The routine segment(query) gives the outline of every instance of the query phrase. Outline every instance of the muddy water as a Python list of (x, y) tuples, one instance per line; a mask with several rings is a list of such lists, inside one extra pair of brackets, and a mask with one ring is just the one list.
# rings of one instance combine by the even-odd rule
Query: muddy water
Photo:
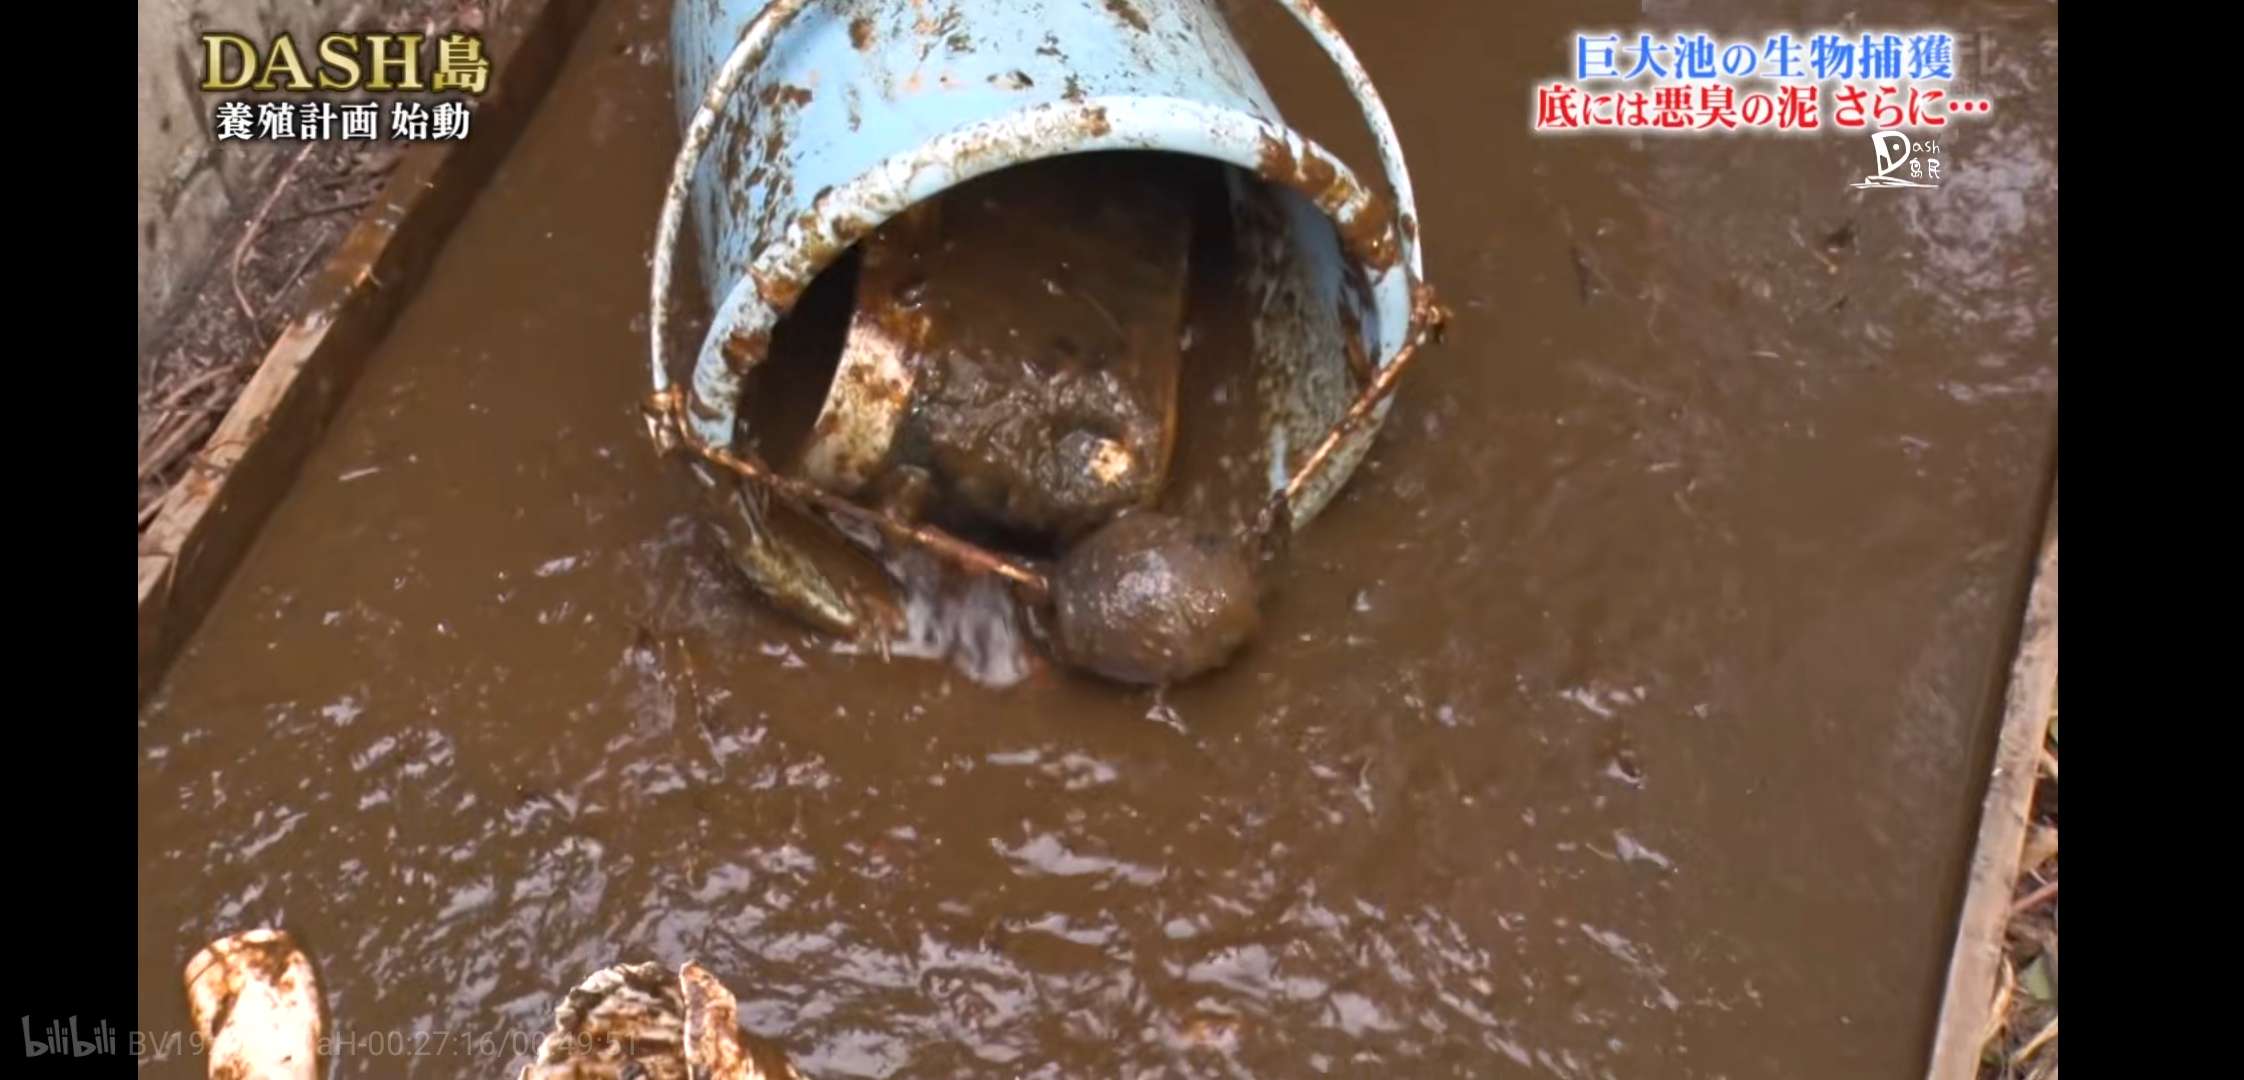
[[(1997, 112), (1946, 134), (1953, 176), (1939, 192), (1848, 190), (1870, 165), (1868, 138), (1538, 141), (1527, 136), (1530, 81), (1558, 76), (1576, 25), (1807, 32), (1845, 16), (1844, 4), (1329, 3), (1382, 87), (1415, 167), (1432, 276), (1459, 311), (1454, 340), (1407, 383), (1377, 453), (1303, 541), (1258, 641), (1230, 671), (1159, 701), (1041, 672), (1005, 691), (982, 690), (942, 664), (838, 654), (740, 603), (680, 476), (658, 469), (634, 428), (647, 239), (675, 129), (659, 57), (664, 5), (617, 0), (598, 17), (553, 98), (458, 235), (140, 724), (141, 1027), (183, 1029), (179, 967), (210, 936), (262, 922), (284, 924), (316, 955), (349, 1076), (492, 1075), (470, 1035), (522, 1050), (571, 983), (611, 959), (701, 960), (740, 992), (745, 1023), (782, 1041), (809, 1075), (1904, 1077), (1920, 1067), (1960, 882), (1974, 776), (2054, 436), (2056, 188), (2053, 4), (1895, 5), (1885, 22), (1945, 24), (1974, 43), (1958, 61)], [(1281, 99), (1346, 149), (1343, 103), (1271, 13), (1233, 4)]]

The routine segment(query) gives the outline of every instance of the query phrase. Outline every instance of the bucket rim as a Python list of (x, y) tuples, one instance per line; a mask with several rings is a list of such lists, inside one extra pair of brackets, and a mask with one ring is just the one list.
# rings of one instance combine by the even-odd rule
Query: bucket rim
[[(817, 276), (840, 259), (854, 244), (906, 209), (987, 174), (1046, 160), (1107, 150), (1168, 153), (1215, 161), (1301, 194), (1335, 227), (1343, 256), (1367, 283), (1379, 326), (1374, 368), (1391, 363), (1412, 333), (1412, 300), (1417, 276), (1403, 257), (1406, 212), (1361, 183), (1350, 166), (1322, 146), (1293, 128), (1233, 109), (1177, 97), (1108, 96), (1030, 106), (958, 126), (877, 163), (850, 181), (818, 193), (809, 209), (758, 252), (718, 306), (700, 344), (687, 394), (687, 414), (698, 440), (716, 446), (735, 446), (745, 376), (767, 357), (771, 333)], [(667, 363), (658, 362), (652, 375), (658, 392), (668, 389)], [(824, 408), (832, 409), (841, 379), (829, 385)]]

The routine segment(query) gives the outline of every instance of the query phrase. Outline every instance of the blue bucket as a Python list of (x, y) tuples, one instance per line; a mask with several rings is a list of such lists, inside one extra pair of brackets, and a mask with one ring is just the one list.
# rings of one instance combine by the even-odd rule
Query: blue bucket
[[(705, 453), (735, 446), (744, 375), (765, 357), (774, 327), (818, 275), (876, 227), (915, 204), (989, 172), (1068, 154), (1139, 149), (1228, 163), (1244, 274), (1263, 302), (1252, 324), (1254, 379), (1266, 470), (1295, 530), (1315, 516), (1344, 483), (1375, 437), (1398, 368), (1436, 322), (1423, 278), (1414, 198), (1398, 141), (1368, 77), (1329, 19), (1308, 0), (1280, 0), (1327, 54), (1360, 104), (1384, 169), (1384, 191), (1365, 185), (1342, 161), (1285, 123), (1222, 17), (1202, 0), (678, 0), (673, 13), (673, 61), (685, 134), (658, 229), (650, 310), (653, 401), (672, 403), (684, 421), (667, 431), (651, 420), (658, 442), (692, 441)], [(667, 314), (676, 245), (689, 204), (713, 317), (681, 401), (668, 374)], [(852, 411), (847, 379), (836, 378), (825, 407), (829, 416)]]

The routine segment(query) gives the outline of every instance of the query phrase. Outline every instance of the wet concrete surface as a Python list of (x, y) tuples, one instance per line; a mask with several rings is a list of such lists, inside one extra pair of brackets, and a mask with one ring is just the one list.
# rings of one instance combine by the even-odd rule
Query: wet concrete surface
[[(519, 1067), (567, 986), (614, 960), (701, 961), (740, 994), (743, 1022), (787, 1047), (807, 1076), (1210, 1076), (1908, 1077), (1923, 1067), (2003, 658), (2053, 450), (2056, 379), (2055, 5), (1898, 4), (1882, 22), (1956, 30), (1959, 72), (1996, 110), (1945, 132), (1953, 176), (1939, 192), (1849, 190), (1871, 164), (1867, 136), (1532, 139), (1532, 83), (1564, 76), (1571, 30), (1596, 27), (1813, 32), (1845, 17), (1841, 4), (1329, 3), (1388, 100), (1417, 181), (1431, 277), (1458, 311), (1451, 340), (1407, 380), (1376, 452), (1298, 545), (1257, 640), (1228, 671), (1158, 698), (1039, 669), (1009, 689), (984, 689), (945, 664), (842, 653), (751, 607), (697, 520), (688, 481), (638, 436), (646, 253), (675, 129), (661, 56), (667, 5), (617, 0), (597, 17), (552, 98), (465, 224), (140, 722), (140, 1028), (186, 1030), (180, 966), (213, 936), (265, 922), (286, 927), (316, 960), (345, 1077), (483, 1075)], [(1281, 103), (1347, 152), (1346, 103), (1276, 12), (1228, 4)], [(200, 1061), (171, 1057), (151, 1075), (198, 1076)]]

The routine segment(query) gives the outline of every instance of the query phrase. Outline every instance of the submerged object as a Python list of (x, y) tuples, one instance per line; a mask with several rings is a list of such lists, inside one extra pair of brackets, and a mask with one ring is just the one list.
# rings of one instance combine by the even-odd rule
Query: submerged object
[(321, 997), (310, 961), (284, 930), (258, 929), (224, 937), (204, 947), (186, 965), (184, 976), (190, 1014), (208, 1054), (208, 1075), (217, 1080), (312, 1080), (321, 1075), (317, 1058), (323, 1031)]
[[(674, 974), (655, 964), (621, 964), (598, 971), (567, 993), (555, 1011), (555, 1022), (518, 1078), (529, 1080), (802, 1080), (780, 1049), (740, 1028), (736, 997), (707, 970), (689, 961)], [(284, 930), (259, 929), (220, 938), (199, 951), (184, 968), (190, 1015), (208, 1052), (207, 1075), (216, 1080), (315, 1080), (324, 1073), (318, 1058), (325, 1026), (319, 988), (309, 959)]]
[(862, 241), (855, 307), (826, 409), (801, 456), (804, 473), (817, 483), (851, 496), (911, 471), (928, 476), (932, 497), (1002, 530), (1044, 537), (1078, 536), (1126, 509), (1151, 505), (1162, 491), (1175, 438), (1178, 371), (1194, 200), (1203, 162), (1152, 154), (1092, 154), (1035, 162), (968, 182), (908, 209)]
[(1066, 662), (1116, 681), (1152, 685), (1180, 682), (1222, 666), (1259, 628), (1257, 572), (1251, 555), (1237, 538), (1157, 512), (1143, 511), (1123, 515), (1070, 548), (1051, 580), (1056, 646)]
[[(1398, 142), (1369, 79), (1330, 21), (1308, 0), (1279, 0), (1331, 59), (1361, 106), (1384, 171), (1384, 191), (1363, 184), (1345, 163), (1285, 123), (1219, 14), (1204, 0), (957, 0), (940, 9), (906, 0), (716, 0), (675, 6), (672, 54), (685, 135), (659, 225), (652, 276), (650, 432), (664, 449), (685, 449), (712, 490), (746, 481), (780, 498), (745, 500), (749, 581), (784, 609), (813, 613), (838, 632), (866, 632), (859, 610), (816, 558), (781, 535), (771, 519), (792, 512), (823, 520), (867, 551), (917, 545), (968, 569), (998, 573), (1042, 599), (1051, 585), (1037, 567), (855, 501), (892, 455), (919, 388), (898, 384), (894, 349), (849, 350), (828, 392), (800, 473), (780, 473), (752, 452), (740, 409), (748, 375), (769, 356), (773, 331), (817, 276), (898, 217), (989, 173), (1081, 154), (1145, 152), (1211, 161), (1223, 174), (1239, 271), (1258, 301), (1249, 329), (1252, 400), (1240, 401), (1261, 433), (1253, 464), (1270, 493), (1261, 532), (1298, 530), (1323, 508), (1370, 445), (1401, 369), (1441, 321), (1423, 280), (1414, 200)], [(1045, 448), (1056, 467), (978, 450), (972, 424), (919, 434), (958, 451), (946, 469), (984, 513), (1064, 533), (1092, 533), (1118, 510), (1143, 507), (1163, 470), (1142, 459), (1168, 439), (1120, 429)], [(701, 282), (714, 314), (684, 385), (672, 383), (668, 309), (678, 241), (690, 213), (698, 244)], [(1145, 414), (1144, 401), (1105, 411)]]
[(738, 1025), (736, 997), (705, 969), (689, 961), (674, 975), (658, 964), (619, 964), (594, 973), (569, 992), (556, 1010), (555, 1025), (541, 1043), (532, 1063), (522, 1069), (518, 1080), (802, 1080), (778, 1049), (750, 1040)]

